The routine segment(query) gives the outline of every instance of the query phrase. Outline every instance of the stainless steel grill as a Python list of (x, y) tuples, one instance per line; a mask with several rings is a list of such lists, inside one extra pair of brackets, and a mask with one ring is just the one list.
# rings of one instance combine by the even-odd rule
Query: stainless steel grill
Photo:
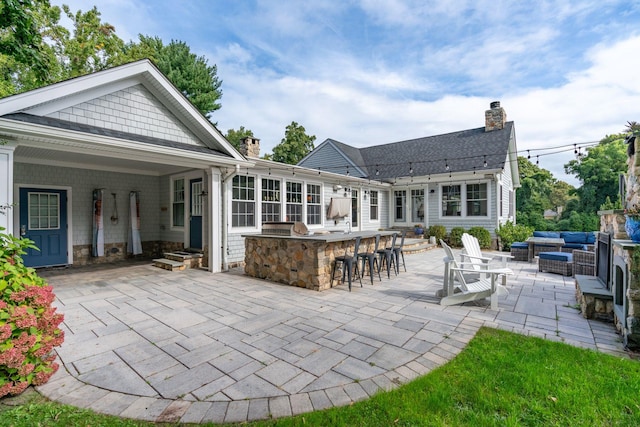
[(266, 235), (292, 236), (296, 236), (305, 235), (309, 232), (305, 224), (301, 222), (264, 222), (262, 226), (261, 234)]

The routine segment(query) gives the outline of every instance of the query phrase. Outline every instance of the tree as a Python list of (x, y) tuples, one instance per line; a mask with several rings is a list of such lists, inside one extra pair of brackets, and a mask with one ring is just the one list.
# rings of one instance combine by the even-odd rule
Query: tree
[(116, 31), (113, 25), (101, 22), (101, 15), (95, 6), (84, 14), (80, 9), (74, 14), (67, 5), (63, 5), (63, 11), (72, 22), (74, 27), (73, 36), (68, 33), (64, 34), (58, 45), (58, 56), (64, 68), (64, 78), (74, 77), (106, 69), (127, 62), (128, 58), (124, 56), (124, 42), (116, 35)]
[(6, 96), (46, 84), (52, 80), (51, 68), (57, 62), (51, 53), (51, 47), (43, 41), (43, 36), (53, 34), (52, 28), (56, 27), (60, 14), (60, 8), (51, 6), (48, 0), (3, 0), (0, 4), (0, 97)]
[(170, 44), (162, 47), (158, 53), (156, 65), (196, 108), (209, 119), (214, 111), (218, 110), (221, 106), (218, 102), (222, 95), (220, 88), (222, 81), (217, 78), (217, 65), (209, 66), (207, 59), (203, 56), (198, 57), (191, 52), (187, 44), (181, 41), (172, 40)]
[(230, 129), (227, 132), (225, 136), (228, 141), (235, 147), (233, 148), (239, 149), (240, 147), (241, 141), (245, 138), (249, 136), (253, 137), (254, 135), (252, 131), (241, 126), (238, 130)]
[(595, 214), (608, 197), (613, 201), (618, 197), (619, 187), (619, 175), (627, 171), (627, 160), (626, 147), (624, 143), (625, 134), (606, 135), (598, 145), (587, 149), (587, 154), (580, 159), (572, 160), (565, 165), (565, 171), (578, 177), (583, 184), (577, 191), (580, 201), (580, 212)]
[(310, 136), (306, 134), (305, 128), (292, 120), (291, 124), (286, 127), (285, 136), (278, 145), (274, 147), (272, 156), (267, 156), (272, 160), (283, 163), (295, 165), (310, 152), (314, 149), (315, 135)]

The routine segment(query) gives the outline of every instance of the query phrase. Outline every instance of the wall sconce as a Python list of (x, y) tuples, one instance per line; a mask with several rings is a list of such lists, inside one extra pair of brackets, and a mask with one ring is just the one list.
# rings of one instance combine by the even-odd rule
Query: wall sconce
[(430, 192), (431, 193), (435, 193), (435, 189), (431, 189)]
[(339, 191), (343, 188), (342, 186), (338, 184), (339, 185), (334, 185), (333, 190), (335, 191), (333, 192), (337, 192)]

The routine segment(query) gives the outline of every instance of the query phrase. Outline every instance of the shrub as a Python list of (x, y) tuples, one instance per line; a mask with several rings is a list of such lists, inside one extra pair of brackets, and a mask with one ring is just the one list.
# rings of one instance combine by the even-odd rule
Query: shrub
[(446, 234), (446, 229), (444, 226), (440, 225), (433, 225), (429, 227), (429, 237), (435, 237), (438, 244), (440, 240), (445, 238)]
[(460, 247), (462, 246), (462, 242), (461, 238), (465, 231), (463, 227), (453, 227), (449, 235), (449, 244), (452, 246), (456, 247)]
[(511, 221), (507, 221), (506, 223), (502, 225), (496, 230), (496, 234), (499, 236), (504, 250), (509, 250), (513, 242), (525, 241), (529, 237), (532, 235), (534, 228), (530, 227), (519, 224), (515, 226)]
[(42, 385), (58, 370), (58, 364), (54, 362), (55, 356), (53, 348), (62, 344), (65, 334), (58, 327), (63, 320), (63, 315), (56, 313), (56, 308), (51, 306), (55, 297), (52, 287), (36, 274), (35, 269), (25, 267), (21, 256), (28, 247), (36, 249), (31, 240), (16, 238), (4, 233), (4, 229), (0, 227), (0, 271), (3, 272), (0, 278), (0, 398), (9, 394), (14, 395), (22, 393), (29, 385)]
[(491, 248), (492, 239), (489, 231), (482, 227), (473, 227), (469, 229), (468, 234), (469, 234), (477, 238), (480, 246), (482, 249), (486, 249)]

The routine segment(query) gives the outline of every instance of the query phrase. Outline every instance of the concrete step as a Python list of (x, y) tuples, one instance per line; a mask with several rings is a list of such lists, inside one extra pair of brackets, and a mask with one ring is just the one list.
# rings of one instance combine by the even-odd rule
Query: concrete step
[(187, 267), (184, 262), (171, 260), (166, 258), (153, 259), (153, 266), (167, 270), (172, 271), (181, 271), (186, 269)]
[(201, 268), (202, 264), (203, 253), (198, 253), (184, 252), (180, 251), (178, 252), (170, 252), (162, 254), (166, 260), (167, 259), (178, 262), (182, 262), (186, 268)]

